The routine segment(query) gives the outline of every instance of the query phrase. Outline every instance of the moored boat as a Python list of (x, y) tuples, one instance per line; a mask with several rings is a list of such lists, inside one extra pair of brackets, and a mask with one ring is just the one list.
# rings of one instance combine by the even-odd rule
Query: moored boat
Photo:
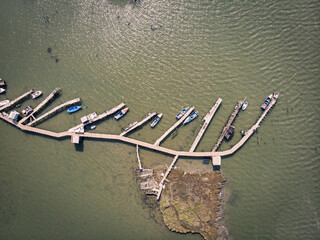
[(5, 92), (6, 90), (4, 88), (0, 88), (0, 94)]
[(128, 107), (126, 108), (125, 108), (119, 111), (115, 114), (114, 118), (117, 120), (124, 116), (126, 114), (129, 109)]
[(41, 96), (42, 95), (42, 91), (37, 91), (31, 94), (32, 99), (35, 99)]
[(92, 130), (96, 128), (96, 125), (91, 125), (93, 126), (90, 126), (91, 131)]
[(11, 101), (9, 100), (4, 100), (0, 102), (0, 107), (5, 105), (9, 103)]
[(30, 106), (27, 106), (23, 111), (22, 109), (22, 114), (23, 112), (24, 116), (27, 116), (34, 111), (33, 110)]
[(157, 124), (158, 124), (162, 117), (162, 113), (160, 114), (159, 114), (154, 118), (150, 124), (153, 129)]
[(6, 82), (0, 78), (0, 85), (1, 87), (5, 87), (6, 86)]
[(79, 106), (74, 106), (68, 109), (67, 112), (70, 113), (68, 114), (73, 113), (81, 109), (81, 108), (80, 104)]
[(244, 102), (243, 106), (242, 104), (242, 109), (243, 111), (247, 108), (248, 104), (248, 102)]
[(176, 117), (178, 120), (188, 111), (190, 107), (186, 107), (188, 108), (185, 108), (179, 112), (176, 116)]
[(186, 124), (192, 121), (198, 116), (198, 112), (196, 111), (194, 112), (192, 112), (185, 120), (183, 124)]
[(264, 101), (262, 105), (261, 106), (261, 107), (264, 111), (270, 102), (272, 98), (273, 94), (270, 94)]

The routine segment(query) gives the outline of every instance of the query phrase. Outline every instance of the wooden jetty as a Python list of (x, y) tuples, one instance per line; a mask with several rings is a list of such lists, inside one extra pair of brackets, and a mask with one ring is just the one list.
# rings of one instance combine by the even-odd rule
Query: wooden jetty
[(191, 114), (194, 109), (194, 107), (191, 107), (180, 119), (159, 138), (158, 138), (154, 144), (154, 145), (159, 146), (162, 141), (174, 130), (181, 124), (182, 124), (187, 117)]
[(35, 119), (26, 125), (30, 126), (33, 126), (44, 120), (54, 114), (72, 105), (80, 102), (81, 100), (80, 98), (76, 98), (76, 99), (71, 100), (59, 105), (46, 113)]
[(171, 164), (168, 168), (164, 176), (159, 185), (159, 188), (157, 194), (157, 200), (159, 200), (164, 186), (164, 182), (171, 171), (176, 162), (177, 162), (179, 155), (176, 155), (173, 160)]
[(138, 162), (140, 172), (142, 169), (141, 161), (139, 155), (139, 145), (136, 145), (136, 150)]
[(36, 113), (46, 106), (47, 103), (51, 100), (59, 93), (60, 89), (61, 88), (55, 88), (49, 95), (46, 99), (41, 102), (33, 111), (30, 115), (23, 118), (18, 122), (22, 124), (29, 118), (32, 117), (34, 119), (35, 119), (34, 114)]
[(156, 111), (151, 111), (153, 112), (148, 113), (144, 119), (139, 122), (135, 123), (133, 126), (128, 129), (123, 131), (120, 135), (121, 136), (123, 136), (130, 132), (139, 127), (149, 120), (157, 114)]
[[(82, 138), (103, 139), (123, 142), (148, 149), (167, 154), (175, 156), (175, 158), (171, 165), (171, 170), (179, 156), (188, 157), (198, 157), (200, 158), (218, 156), (226, 156), (232, 154), (243, 146), (243, 145), (256, 130), (260, 125), (262, 121), (270, 110), (275, 104), (279, 96), (279, 93), (275, 93), (271, 101), (268, 106), (259, 119), (256, 123), (248, 132), (239, 142), (230, 149), (222, 152), (199, 152), (179, 151), (159, 146), (149, 143), (119, 135), (107, 134), (96, 133), (86, 132), (78, 134)], [(24, 131), (36, 133), (42, 135), (49, 136), (55, 138), (61, 138), (70, 137), (75, 134), (67, 131), (58, 133), (55, 132), (37, 128), (26, 125), (20, 124), (8, 118), (5, 112), (0, 112), (0, 118), (18, 128)], [(80, 98), (75, 100), (80, 101)]]
[(261, 123), (266, 116), (267, 114), (272, 108), (275, 104), (280, 94), (277, 92), (275, 92), (268, 106), (264, 111), (256, 123), (247, 131), (246, 130), (246, 135), (241, 138), (241, 140), (230, 149), (222, 152), (215, 152), (214, 155), (225, 156), (230, 155), (234, 153), (243, 146), (246, 141), (250, 138), (253, 133), (259, 128)]
[(11, 107), (20, 102), (31, 95), (33, 92), (33, 90), (29, 90), (29, 91), (18, 97), (7, 104), (3, 106), (0, 108), (0, 112), (5, 110)]
[[(124, 103), (120, 103), (120, 104), (111, 109), (104, 112), (96, 117), (97, 118), (91, 119), (91, 120), (89, 124), (91, 124), (101, 120), (115, 113), (121, 109), (127, 104)], [(82, 123), (68, 130), (69, 132), (73, 132), (82, 127), (84, 127), (84, 124)]]
[(229, 119), (220, 136), (217, 142), (212, 151), (213, 152), (215, 152), (218, 148), (222, 142), (228, 131), (231, 125), (236, 117), (244, 102), (246, 98), (242, 101), (238, 101), (238, 102), (235, 107), (232, 113), (229, 118)]
[(202, 127), (199, 132), (190, 149), (189, 152), (193, 152), (196, 148), (202, 137), (214, 115), (216, 111), (220, 105), (223, 99), (219, 98), (206, 116), (203, 118), (204, 122)]

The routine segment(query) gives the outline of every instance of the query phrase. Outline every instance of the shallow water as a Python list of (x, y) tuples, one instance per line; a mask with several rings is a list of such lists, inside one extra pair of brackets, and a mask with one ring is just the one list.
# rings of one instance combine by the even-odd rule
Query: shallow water
[[(209, 151), (214, 145), (228, 117), (237, 101), (247, 97), (249, 105), (245, 112), (240, 112), (234, 124), (236, 131), (231, 141), (222, 143), (220, 150), (228, 149), (240, 139), (240, 130), (250, 128), (261, 113), (259, 105), (273, 91), (280, 91), (279, 101), (258, 130), (235, 155), (222, 159), (222, 170), (228, 179), (225, 222), (233, 239), (316, 239), (320, 234), (319, 216), (320, 198), (319, 178), (320, 168), (319, 157), (320, 143), (319, 118), (320, 62), (319, 1), (263, 1), (259, 3), (248, 1), (129, 1), (30, 1), (4, 0), (0, 3), (0, 76), (8, 82), (7, 94), (0, 96), (0, 100), (13, 98), (32, 88), (43, 90), (45, 97), (56, 87), (62, 88), (62, 94), (48, 108), (79, 96), (83, 102), (83, 109), (71, 116), (64, 112), (38, 126), (55, 131), (66, 130), (79, 123), (82, 116), (95, 111), (99, 114), (125, 100), (131, 111), (121, 121), (105, 120), (97, 126), (96, 132), (120, 133), (122, 128), (154, 109), (164, 113), (164, 117), (154, 130), (147, 125), (128, 136), (152, 143), (175, 122), (174, 116), (182, 107), (194, 105), (201, 115), (187, 126), (179, 128), (177, 137), (167, 138), (162, 145), (170, 148), (188, 150), (200, 128), (201, 120), (219, 97), (224, 100), (196, 151)], [(67, 140), (57, 140), (24, 133), (0, 121), (0, 143), (2, 147), (0, 175), (0, 239), (201, 239), (199, 235), (170, 233), (164, 225), (153, 220), (150, 211), (143, 202), (133, 170), (137, 165), (134, 147), (122, 143), (85, 140), (82, 150), (77, 149)], [(147, 167), (171, 162), (171, 157), (141, 149), (142, 164)], [(178, 165), (190, 170), (211, 168), (194, 159), (180, 159)], [(25, 102), (21, 108), (29, 104), (35, 107), (42, 99)]]

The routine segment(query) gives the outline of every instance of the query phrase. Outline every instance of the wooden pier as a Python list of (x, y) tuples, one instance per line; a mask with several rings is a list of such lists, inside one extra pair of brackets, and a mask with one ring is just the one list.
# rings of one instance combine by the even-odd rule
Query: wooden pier
[(222, 142), (224, 138), (227, 133), (228, 130), (236, 117), (244, 102), (246, 98), (242, 101), (238, 101), (238, 102), (235, 107), (234, 110), (230, 116), (228, 121), (221, 134), (217, 142), (212, 151), (213, 152), (215, 152), (218, 148)]
[(164, 176), (159, 185), (159, 188), (157, 192), (157, 200), (159, 200), (164, 186), (164, 182), (171, 171), (176, 162), (177, 162), (179, 155), (176, 155), (173, 160), (171, 164), (168, 168)]
[(35, 119), (34, 114), (36, 113), (46, 106), (47, 103), (51, 100), (59, 93), (60, 89), (61, 88), (55, 88), (49, 95), (46, 99), (41, 102), (33, 111), (30, 115), (23, 118), (18, 122), (22, 124), (29, 119), (31, 116), (34, 120)]
[(267, 114), (272, 108), (275, 104), (280, 94), (277, 92), (275, 92), (268, 106), (264, 111), (258, 120), (246, 133), (246, 135), (241, 138), (241, 140), (230, 149), (222, 152), (215, 152), (214, 155), (225, 156), (230, 155), (234, 153), (244, 145), (244, 144), (251, 136), (260, 126), (261, 123), (266, 116)]
[(203, 135), (211, 121), (216, 111), (220, 105), (223, 99), (219, 98), (206, 116), (203, 118), (204, 122), (202, 127), (199, 132), (190, 149), (189, 152), (193, 152), (195, 150)]
[(159, 146), (162, 141), (174, 130), (181, 124), (182, 124), (185, 119), (191, 114), (194, 109), (194, 107), (191, 107), (180, 119), (159, 138), (158, 138), (154, 144), (154, 145)]
[[(127, 104), (124, 103), (122, 103), (118, 105), (111, 109), (106, 111), (99, 115), (95, 118), (91, 120), (89, 124), (91, 124), (101, 120), (115, 113), (121, 109)], [(69, 132), (73, 132), (78, 129), (85, 126), (84, 125), (83, 123), (80, 124), (68, 130)]]
[(33, 126), (44, 120), (54, 114), (72, 105), (80, 102), (81, 100), (80, 98), (76, 98), (76, 99), (71, 100), (59, 105), (48, 112), (35, 119), (26, 125), (30, 126)]
[(0, 112), (5, 110), (11, 107), (20, 102), (31, 95), (33, 92), (33, 90), (29, 90), (29, 91), (18, 97), (7, 104), (3, 106), (0, 108)]
[(139, 127), (149, 120), (157, 114), (156, 111), (151, 111), (153, 112), (148, 113), (144, 119), (139, 122), (135, 124), (130, 128), (124, 131), (119, 135), (122, 136), (123, 136), (130, 132)]
[(142, 169), (141, 161), (139, 155), (139, 145), (136, 145), (136, 150), (138, 162), (140, 172)]

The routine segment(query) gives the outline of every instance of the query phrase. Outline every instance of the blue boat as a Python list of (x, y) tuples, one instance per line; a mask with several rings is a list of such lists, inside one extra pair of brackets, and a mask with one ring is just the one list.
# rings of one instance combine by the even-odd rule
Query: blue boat
[(178, 120), (188, 111), (190, 107), (186, 107), (188, 108), (185, 108), (179, 112), (176, 116), (176, 117)]
[(261, 106), (261, 107), (264, 111), (270, 102), (272, 98), (273, 94), (270, 94), (264, 101), (262, 105)]
[(159, 114), (152, 120), (151, 124), (150, 124), (153, 129), (158, 123), (160, 121), (162, 117), (162, 113), (160, 114)]
[(66, 111), (70, 114), (73, 113), (81, 109), (81, 106), (74, 106), (70, 108)]
[(192, 121), (198, 116), (198, 112), (196, 111), (194, 112), (192, 112), (185, 120), (183, 124), (186, 124)]
[(129, 107), (125, 108), (119, 111), (115, 114), (114, 118), (117, 120), (124, 116), (127, 112), (129, 108), (127, 108)]

